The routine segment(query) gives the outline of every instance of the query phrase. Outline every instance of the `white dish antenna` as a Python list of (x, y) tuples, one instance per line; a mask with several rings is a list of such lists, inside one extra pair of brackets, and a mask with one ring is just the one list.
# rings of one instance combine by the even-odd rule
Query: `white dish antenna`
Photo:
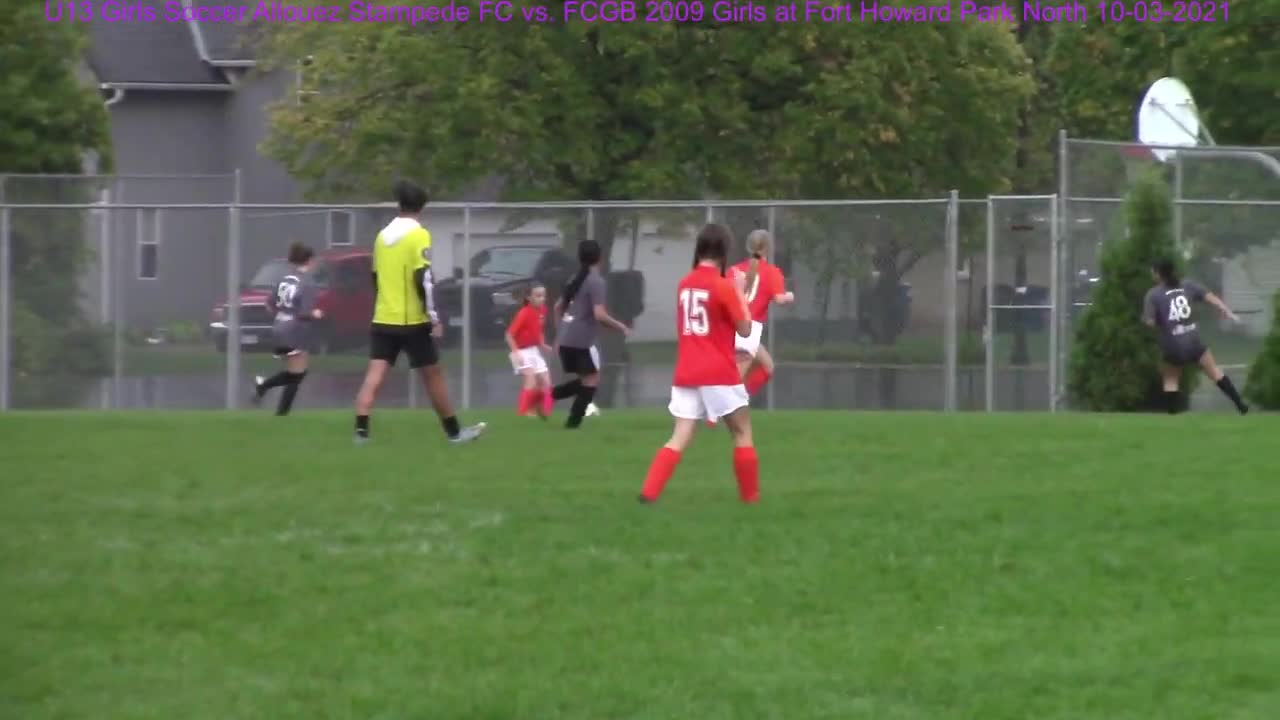
[(1172, 147), (1187, 147), (1199, 145), (1202, 131), (1208, 138), (1209, 144), (1213, 144), (1212, 138), (1203, 127), (1191, 92), (1184, 83), (1174, 77), (1166, 77), (1158, 80), (1149, 88), (1140, 105), (1137, 118), (1138, 140), (1151, 148), (1152, 154), (1162, 162), (1169, 162), (1177, 152)]

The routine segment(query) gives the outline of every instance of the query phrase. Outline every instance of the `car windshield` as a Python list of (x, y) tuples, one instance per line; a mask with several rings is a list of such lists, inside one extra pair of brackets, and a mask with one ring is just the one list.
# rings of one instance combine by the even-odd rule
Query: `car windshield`
[(536, 269), (538, 262), (546, 252), (546, 248), (492, 248), (476, 258), (473, 264), (473, 275), (499, 275), (532, 276)]
[(274, 288), (283, 277), (291, 271), (292, 267), (288, 262), (282, 259), (270, 261), (262, 266), (252, 278), (250, 286), (256, 288)]
[[(293, 271), (293, 266), (284, 259), (277, 259), (268, 262), (257, 271), (249, 284), (250, 287), (271, 289), (276, 287), (281, 278)], [(329, 270), (326, 264), (318, 263), (312, 272), (312, 282), (319, 287), (327, 287), (329, 276)]]

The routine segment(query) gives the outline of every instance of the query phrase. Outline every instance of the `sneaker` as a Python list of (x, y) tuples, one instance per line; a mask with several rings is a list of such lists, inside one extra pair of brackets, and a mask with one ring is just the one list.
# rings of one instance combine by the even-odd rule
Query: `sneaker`
[(262, 389), (265, 379), (263, 376), (258, 375), (254, 377), (254, 391), (251, 397), (251, 402), (255, 407), (260, 406), (264, 397), (264, 393)]
[(601, 414), (600, 410), (594, 403), (590, 403), (587, 408), (585, 412), (586, 417), (600, 416)]
[(456, 437), (449, 438), (450, 443), (460, 444), (469, 442), (478, 439), (484, 432), (487, 427), (486, 423), (480, 422), (475, 425), (463, 428)]
[(642, 505), (653, 505), (657, 500), (651, 500), (642, 494), (637, 497), (638, 503)]
[(369, 436), (358, 433), (353, 436), (353, 441), (355, 445), (361, 445), (366, 444), (369, 440)]

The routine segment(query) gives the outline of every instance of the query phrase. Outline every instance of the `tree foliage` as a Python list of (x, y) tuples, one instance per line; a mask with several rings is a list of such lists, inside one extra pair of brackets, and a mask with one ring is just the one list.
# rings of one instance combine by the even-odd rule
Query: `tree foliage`
[[(105, 166), (110, 166), (107, 117), (98, 92), (80, 82), (75, 72), (86, 40), (82, 29), (72, 24), (46, 22), (41, 4), (11, 3), (0, 30), (0, 128), (0, 176), (6, 173), (80, 173), (86, 151), (97, 151)], [(90, 253), (86, 246), (81, 211), (11, 211), (11, 264), (13, 296), (14, 366), (18, 377), (58, 367), (87, 374), (101, 371), (107, 354), (98, 350), (103, 339), (80, 314), (78, 280)], [(61, 183), (43, 178), (0, 178), (0, 197), (11, 203), (88, 202), (88, 186), (83, 183)]]
[(1276, 292), (1273, 299), (1273, 311), (1271, 328), (1260, 353), (1250, 368), (1245, 388), (1246, 399), (1262, 408), (1269, 410), (1280, 410), (1280, 292)]
[[(1158, 409), (1161, 389), (1159, 370), (1160, 357), (1153, 330), (1140, 321), (1145, 294), (1153, 284), (1149, 268), (1155, 259), (1173, 256), (1171, 202), (1170, 190), (1160, 173), (1148, 173), (1136, 182), (1124, 205), (1126, 232), (1106, 244), (1102, 257), (1100, 282), (1092, 297), (1092, 303), (1077, 322), (1068, 375), (1068, 392), (1076, 408), (1093, 411), (1124, 412)], [(1181, 389), (1184, 397), (1192, 390), (1196, 376), (1194, 367), (1184, 373)]]

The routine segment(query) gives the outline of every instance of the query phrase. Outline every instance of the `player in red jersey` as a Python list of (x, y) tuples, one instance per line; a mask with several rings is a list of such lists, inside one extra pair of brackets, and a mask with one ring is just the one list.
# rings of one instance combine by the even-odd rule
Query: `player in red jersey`
[(751, 321), (743, 288), (747, 277), (735, 270), (732, 283), (724, 277), (728, 246), (732, 240), (730, 232), (722, 225), (707, 225), (698, 233), (693, 270), (679, 283), (677, 295), (677, 357), (669, 410), (675, 419), (672, 436), (657, 453), (649, 468), (639, 500), (643, 503), (655, 503), (680, 460), (681, 455), (691, 440), (699, 419), (724, 419), (734, 442), (733, 464), (741, 501), (752, 504), (758, 500), (758, 459), (753, 445), (747, 395), (735, 358), (734, 337), (750, 335)]
[(517, 411), (520, 416), (527, 416), (534, 412), (544, 419), (552, 413), (554, 402), (550, 393), (551, 383), (549, 371), (543, 352), (550, 353), (551, 349), (545, 341), (544, 328), (546, 317), (546, 288), (540, 285), (535, 285), (526, 291), (522, 307), (515, 316), (506, 334), (506, 341), (511, 351), (511, 360), (515, 372), (523, 377), (523, 386), (519, 396)]
[[(780, 268), (766, 261), (773, 242), (770, 233), (762, 229), (756, 229), (747, 236), (748, 259), (736, 265), (732, 269), (745, 275), (745, 291), (752, 322), (752, 330), (749, 336), (736, 338), (735, 348), (739, 368), (749, 395), (754, 395), (767, 383), (773, 374), (774, 364), (772, 357), (762, 343), (763, 330), (768, 318), (768, 311), (771, 303), (785, 305), (794, 302), (794, 294), (785, 290), (785, 280)], [(714, 425), (714, 420), (708, 419), (708, 425)]]

